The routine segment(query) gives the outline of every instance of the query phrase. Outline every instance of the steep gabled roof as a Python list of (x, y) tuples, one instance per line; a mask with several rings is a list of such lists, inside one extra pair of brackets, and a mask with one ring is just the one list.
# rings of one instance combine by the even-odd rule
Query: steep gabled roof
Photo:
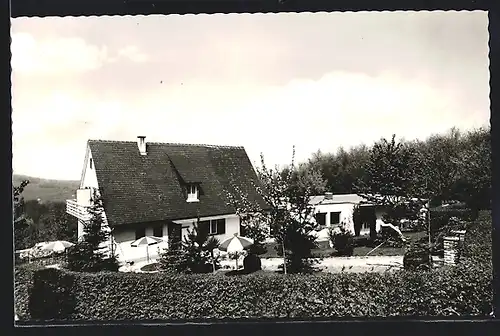
[[(244, 148), (240, 147), (154, 143), (147, 143), (147, 155), (141, 155), (135, 142), (94, 140), (89, 140), (88, 144), (93, 157), (97, 178), (104, 202), (107, 219), (110, 225), (116, 225), (165, 220), (191, 218), (234, 213), (235, 209), (229, 205), (225, 191), (235, 194), (234, 185), (245, 193), (250, 201), (258, 203), (261, 207), (266, 208), (266, 204), (253, 185), (259, 181)], [(198, 183), (201, 189), (200, 202), (186, 202), (185, 183)]]

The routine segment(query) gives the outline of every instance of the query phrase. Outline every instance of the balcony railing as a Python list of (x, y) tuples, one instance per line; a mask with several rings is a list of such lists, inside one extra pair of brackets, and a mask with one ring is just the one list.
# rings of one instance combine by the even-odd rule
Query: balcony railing
[(83, 205), (79, 204), (76, 200), (67, 200), (66, 203), (66, 212), (71, 215), (81, 220), (85, 221), (90, 219), (90, 215), (88, 211), (89, 206), (87, 205)]

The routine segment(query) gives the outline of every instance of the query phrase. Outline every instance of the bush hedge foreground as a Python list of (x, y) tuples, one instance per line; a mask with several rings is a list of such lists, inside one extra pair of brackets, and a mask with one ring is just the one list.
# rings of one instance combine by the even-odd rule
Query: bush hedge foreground
[(29, 303), (29, 310), (32, 319), (51, 320), (127, 320), (159, 319), (166, 320), (189, 319), (290, 318), (403, 316), (487, 316), (491, 311), (492, 291), (491, 240), (491, 219), (477, 222), (471, 227), (466, 238), (469, 243), (466, 260), (456, 267), (444, 267), (426, 272), (397, 271), (384, 273), (351, 273), (299, 275), (288, 275), (259, 273), (239, 276), (209, 275), (181, 275), (101, 272), (103, 273), (79, 273), (54, 269), (43, 269), (35, 272)]
[(478, 268), (473, 271), (458, 267), (451, 269), (423, 273), (399, 272), (382, 274), (374, 273), (351, 273), (308, 275), (250, 275), (238, 277), (195, 275), (174, 276), (162, 274), (125, 274), (115, 273), (81, 274), (52, 269), (46, 269), (36, 272), (29, 307), (32, 318), (47, 320), (55, 319), (70, 320), (172, 319), (239, 318), (290, 318), (366, 316), (449, 316), (453, 315), (484, 316), (491, 312), (491, 269)]
[(14, 275), (14, 299), (15, 311), (17, 315), (20, 320), (28, 320), (31, 318), (28, 305), (29, 301), (30, 291), (33, 285), (34, 273), (38, 270), (42, 269), (44, 267), (38, 263), (29, 264), (16, 265)]

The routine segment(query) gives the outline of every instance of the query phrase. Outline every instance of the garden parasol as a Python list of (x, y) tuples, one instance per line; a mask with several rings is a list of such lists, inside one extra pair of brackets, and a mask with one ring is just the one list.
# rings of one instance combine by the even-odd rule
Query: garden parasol
[(49, 242), (43, 245), (40, 249), (53, 252), (61, 252), (65, 251), (68, 247), (70, 247), (74, 245), (73, 243), (67, 241), (59, 240), (60, 241), (55, 241)]
[[(240, 252), (249, 247), (254, 243), (252, 239), (240, 236), (236, 233), (235, 232), (234, 236), (225, 240), (219, 245), (218, 249), (222, 251), (225, 251), (229, 253)], [(236, 269), (238, 269), (238, 259), (236, 259)]]
[(146, 246), (147, 258), (148, 263), (149, 261), (149, 252), (148, 250), (149, 246), (157, 244), (163, 241), (161, 238), (150, 236), (144, 236), (131, 243), (132, 248), (133, 247)]

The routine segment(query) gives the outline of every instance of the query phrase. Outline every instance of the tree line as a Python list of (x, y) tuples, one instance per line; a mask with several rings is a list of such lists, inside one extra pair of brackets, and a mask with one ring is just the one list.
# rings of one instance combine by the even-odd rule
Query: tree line
[(21, 194), (29, 183), (27, 179), (18, 186), (14, 186), (14, 230), (15, 250), (24, 249), (33, 247), (36, 243), (44, 241), (65, 240), (75, 242), (77, 238), (77, 219), (66, 213), (66, 204), (63, 202), (46, 202), (42, 203), (35, 200), (25, 201)]
[(371, 146), (361, 145), (347, 149), (340, 147), (336, 153), (316, 152), (295, 174), (304, 174), (304, 171), (313, 176), (319, 191), (323, 189), (338, 194), (365, 191), (402, 194), (431, 198), (433, 205), (440, 205), (443, 201), (457, 200), (465, 202), (472, 209), (490, 209), (491, 191), (491, 142), (490, 127), (483, 127), (464, 132), (454, 128), (443, 134), (435, 134), (424, 140), (396, 140), (395, 134), (389, 139), (382, 138)]

